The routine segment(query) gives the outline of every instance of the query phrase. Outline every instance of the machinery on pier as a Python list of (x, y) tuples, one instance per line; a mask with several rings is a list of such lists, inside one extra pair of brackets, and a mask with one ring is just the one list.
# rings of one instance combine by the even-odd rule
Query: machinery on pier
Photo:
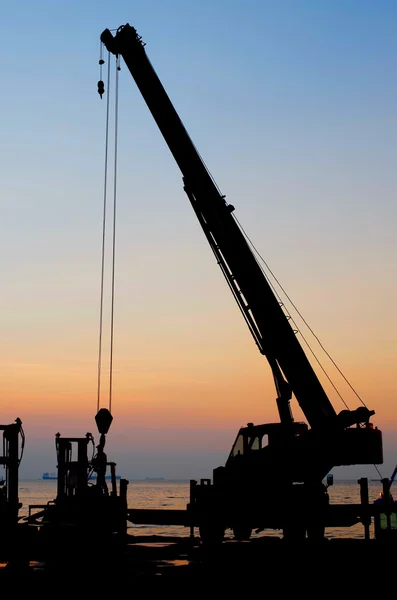
[[(354, 410), (344, 410), (337, 414), (298, 340), (289, 320), (267, 280), (233, 214), (234, 209), (220, 192), (197, 151), (148, 58), (141, 37), (134, 28), (127, 24), (120, 27), (114, 35), (108, 30), (102, 31), (101, 40), (109, 52), (123, 58), (181, 171), (184, 189), (210, 246), (259, 350), (267, 360), (274, 378), (280, 422), (255, 425), (251, 423), (240, 429), (225, 465), (215, 468), (211, 479), (194, 482), (189, 509), (193, 521), (199, 521), (201, 539), (221, 541), (227, 528), (231, 528), (238, 539), (249, 539), (253, 528), (267, 528), (282, 529), (286, 538), (301, 539), (307, 535), (313, 539), (322, 539), (327, 518), (329, 501), (324, 478), (334, 467), (342, 465), (379, 464), (383, 462), (382, 433), (369, 421), (374, 411), (362, 406)], [(295, 422), (289, 402), (294, 397), (299, 404), (308, 422)], [(102, 98), (103, 84), (99, 81), (98, 89)]]
[(17, 527), (20, 519), (19, 512), (22, 504), (19, 500), (19, 467), (23, 456), (25, 441), (25, 436), (21, 421), (18, 417), (15, 422), (5, 425), (0, 425), (0, 431), (2, 432), (3, 442), (0, 451), (0, 485), (0, 561), (8, 557), (10, 552), (14, 551), (17, 545), (19, 540)]
[(0, 455), (0, 464), (5, 470), (4, 476), (0, 476), (0, 528), (13, 528), (18, 522), (18, 514), (21, 507), (18, 495), (19, 473), (19, 466), (22, 459), (25, 441), (25, 437), (21, 421), (18, 417), (13, 424), (0, 425), (0, 429), (3, 433), (2, 453)]
[[(27, 520), (31, 524), (40, 524), (43, 531), (43, 536), (50, 535), (60, 536), (63, 529), (72, 527), (76, 532), (85, 535), (89, 532), (92, 538), (115, 534), (125, 535), (126, 531), (127, 492), (128, 480), (120, 479), (120, 490), (117, 489), (116, 464), (108, 461), (104, 451), (106, 435), (112, 422), (112, 416), (107, 409), (101, 408), (95, 417), (100, 435), (100, 441), (96, 448), (93, 435), (89, 432), (83, 437), (63, 437), (60, 433), (56, 433), (57, 473), (57, 497), (46, 505), (33, 505), (29, 507), (30, 513)], [(106, 479), (107, 466), (111, 473), (109, 490)]]

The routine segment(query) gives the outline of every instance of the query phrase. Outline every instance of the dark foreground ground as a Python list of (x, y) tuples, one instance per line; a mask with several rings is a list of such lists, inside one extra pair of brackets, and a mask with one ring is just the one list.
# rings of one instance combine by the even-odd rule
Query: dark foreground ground
[(31, 592), (53, 589), (73, 597), (95, 589), (131, 590), (134, 583), (148, 585), (154, 581), (167, 583), (188, 585), (192, 592), (198, 584), (206, 586), (234, 587), (236, 592), (243, 585), (246, 591), (272, 586), (285, 593), (295, 591), (294, 595), (301, 596), (311, 587), (323, 595), (338, 596), (338, 590), (346, 591), (349, 587), (355, 595), (368, 595), (371, 585), (377, 584), (382, 594), (394, 588), (397, 563), (397, 545), (380, 542), (350, 539), (330, 540), (320, 543), (308, 543), (291, 544), (277, 538), (258, 538), (247, 542), (225, 541), (220, 545), (203, 547), (197, 538), (130, 537), (122, 543), (103, 546), (98, 540), (82, 539), (77, 546), (61, 540), (49, 547), (37, 547), (29, 549), (30, 556), (15, 548), (12, 556), (0, 563), (0, 589), (9, 584), (17, 589), (25, 582)]

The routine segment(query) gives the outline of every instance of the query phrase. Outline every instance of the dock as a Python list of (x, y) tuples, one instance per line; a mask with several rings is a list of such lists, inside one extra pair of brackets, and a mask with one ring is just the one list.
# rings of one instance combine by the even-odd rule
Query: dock
[[(16, 560), (0, 565), (0, 582), (3, 586), (9, 583), (27, 584), (30, 590), (40, 590), (43, 585), (76, 582), (80, 591), (90, 591), (108, 586), (114, 591), (126, 590), (134, 583), (146, 585), (183, 584), (204, 586), (208, 589), (218, 586), (225, 588), (247, 584), (252, 590), (276, 585), (278, 589), (291, 591), (302, 584), (306, 591), (319, 584), (326, 587), (328, 582), (335, 593), (341, 584), (345, 590), (350, 587), (356, 591), (364, 592), (368, 583), (367, 579), (379, 575), (383, 581), (385, 572), (394, 573), (395, 545), (355, 539), (338, 539), (325, 541), (321, 546), (306, 543), (302, 545), (287, 544), (281, 538), (265, 537), (245, 542), (226, 541), (220, 546), (203, 548), (198, 538), (183, 537), (175, 538), (152, 536), (130, 536), (124, 547), (110, 548), (103, 552), (91, 546), (89, 542), (78, 551), (68, 552), (65, 547), (63, 554), (50, 556), (37, 554), (36, 560)], [(389, 576), (381, 590), (386, 591), (391, 584)]]

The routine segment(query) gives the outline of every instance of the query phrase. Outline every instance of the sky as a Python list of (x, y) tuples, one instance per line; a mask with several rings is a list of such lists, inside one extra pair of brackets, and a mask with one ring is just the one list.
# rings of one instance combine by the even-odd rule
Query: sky
[[(77, 437), (89, 432), (99, 438), (96, 427), (102, 227), (104, 184), (106, 101), (98, 96), (100, 32), (128, 23), (135, 27), (145, 43), (146, 52), (191, 137), (242, 226), (291, 299), (364, 403), (376, 412), (373, 421), (384, 433), (385, 463), (378, 468), (388, 477), (397, 461), (397, 406), (394, 375), (397, 356), (397, 208), (397, 81), (396, 2), (391, 1), (315, 0), (139, 0), (133, 1), (17, 0), (2, 5), (2, 92), (0, 99), (2, 126), (0, 197), (1, 207), (0, 424), (21, 418), (27, 439), (19, 476), (28, 479), (56, 469), (55, 434)], [(239, 428), (247, 423), (277, 422), (276, 394), (268, 362), (259, 353), (212, 254), (184, 192), (180, 172), (123, 61), (119, 75), (118, 160), (112, 408), (113, 420), (105, 448), (123, 477), (210, 478), (214, 467), (224, 464)], [(100, 407), (108, 407), (110, 333), (111, 225), (107, 228)], [(361, 402), (325, 356), (320, 356), (350, 409)], [(108, 197), (112, 201), (114, 150), (114, 64), (112, 60)], [(334, 470), (335, 475), (378, 477), (374, 465)], [(337, 412), (346, 408), (319, 371), (320, 378)], [(306, 335), (299, 322), (300, 340), (312, 361)], [(305, 420), (294, 398), (291, 406), (296, 420)]]

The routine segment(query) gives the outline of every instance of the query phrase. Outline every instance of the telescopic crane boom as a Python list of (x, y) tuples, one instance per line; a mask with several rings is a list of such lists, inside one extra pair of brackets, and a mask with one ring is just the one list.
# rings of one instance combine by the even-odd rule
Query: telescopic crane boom
[[(212, 249), (220, 262), (221, 268), (242, 311), (261, 353), (265, 355), (271, 367), (279, 396), (287, 404), (293, 392), (312, 428), (327, 426), (336, 422), (336, 413), (317, 377), (290, 324), (232, 214), (234, 207), (228, 204), (214, 182), (196, 149), (147, 56), (141, 38), (133, 27), (128, 24), (118, 29), (115, 38), (108, 29), (102, 33), (101, 40), (111, 53), (122, 56), (182, 173), (185, 190)], [(368, 420), (373, 411), (360, 410), (348, 416), (343, 412), (346, 425)], [(283, 407), (280, 415), (282, 420), (289, 418), (289, 412)]]
[[(252, 507), (242, 500), (243, 494), (250, 495), (247, 482), (262, 482), (259, 487), (261, 496), (269, 498), (270, 480), (272, 488), (275, 480), (284, 489), (298, 481), (313, 487), (335, 466), (340, 465), (382, 463), (382, 433), (368, 422), (374, 412), (363, 406), (353, 411), (344, 410), (337, 414), (303, 350), (289, 321), (248, 244), (233, 215), (234, 207), (227, 203), (204, 164), (147, 56), (141, 37), (134, 28), (127, 24), (119, 27), (115, 36), (107, 28), (101, 35), (101, 40), (110, 53), (123, 58), (167, 144), (182, 174), (184, 188), (206, 237), (260, 351), (267, 359), (275, 381), (280, 423), (267, 425), (250, 425), (240, 430), (227, 462), (221, 475), (214, 469), (214, 483), (220, 480), (223, 497), (227, 499), (232, 490), (235, 497), (236, 482), (240, 482), (239, 502), (247, 512)], [(292, 393), (297, 400), (310, 426), (294, 422), (290, 408)], [(225, 522), (234, 522), (237, 514), (232, 509)], [(277, 507), (269, 502), (268, 510), (277, 512)], [(263, 437), (268, 438), (268, 447), (264, 448)]]

